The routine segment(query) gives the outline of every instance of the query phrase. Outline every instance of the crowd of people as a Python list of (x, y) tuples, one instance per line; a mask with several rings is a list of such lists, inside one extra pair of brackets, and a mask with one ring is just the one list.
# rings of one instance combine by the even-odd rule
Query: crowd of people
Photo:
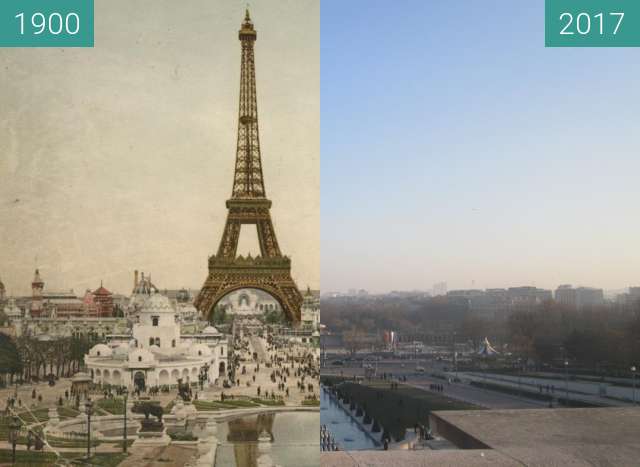
[(319, 351), (311, 345), (297, 342), (267, 330), (254, 334), (249, 331), (240, 333), (235, 336), (233, 357), (228, 376), (230, 394), (240, 394), (247, 392), (241, 388), (255, 387), (255, 391), (248, 393), (262, 399), (289, 401), (317, 399), (319, 386)]

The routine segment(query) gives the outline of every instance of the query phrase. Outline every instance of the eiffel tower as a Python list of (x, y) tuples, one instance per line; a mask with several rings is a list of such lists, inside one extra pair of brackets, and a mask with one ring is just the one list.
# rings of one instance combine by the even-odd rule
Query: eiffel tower
[[(264, 184), (259, 139), (254, 51), (257, 35), (247, 9), (239, 34), (242, 52), (238, 133), (234, 181), (231, 198), (226, 202), (228, 216), (217, 254), (209, 257), (208, 264), (209, 274), (195, 302), (195, 306), (207, 318), (219, 300), (229, 293), (242, 288), (255, 288), (265, 291), (276, 299), (291, 322), (299, 323), (301, 306), (303, 298), (291, 276), (291, 260), (282, 254), (278, 244), (270, 214), (271, 202), (266, 196)], [(261, 255), (256, 257), (236, 256), (241, 227), (248, 224), (256, 226)]]

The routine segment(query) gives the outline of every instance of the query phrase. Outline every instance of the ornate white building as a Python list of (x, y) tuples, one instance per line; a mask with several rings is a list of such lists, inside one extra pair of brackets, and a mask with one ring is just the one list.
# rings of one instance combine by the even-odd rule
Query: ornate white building
[(245, 288), (231, 293), (223, 298), (220, 302), (218, 306), (226, 310), (227, 313), (243, 316), (256, 315), (262, 314), (266, 312), (281, 311), (282, 307), (275, 298), (263, 291), (256, 289)]
[(6, 297), (6, 289), (4, 284), (0, 278), (0, 305), (4, 304)]
[(308, 288), (303, 298), (303, 303), (301, 309), (301, 327), (304, 329), (309, 329), (314, 331), (318, 331), (320, 326), (320, 301), (318, 296), (314, 295), (312, 291)]
[(127, 386), (131, 389), (177, 384), (178, 379), (193, 383), (198, 382), (201, 374), (205, 375), (205, 385), (223, 384), (227, 369), (227, 338), (210, 325), (198, 333), (182, 335), (178, 312), (167, 297), (154, 293), (148, 297), (136, 314), (136, 320), (130, 335), (114, 337), (106, 344), (99, 344), (93, 347), (85, 357), (85, 363), (95, 383)]

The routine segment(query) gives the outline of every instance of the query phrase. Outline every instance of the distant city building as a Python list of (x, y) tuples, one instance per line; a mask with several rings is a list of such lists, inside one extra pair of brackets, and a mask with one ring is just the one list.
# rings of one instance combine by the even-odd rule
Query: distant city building
[(432, 290), (432, 295), (435, 296), (442, 296), (447, 295), (447, 282), (439, 282), (435, 284), (434, 283)]
[(447, 292), (447, 297), (461, 297), (470, 299), (471, 298), (478, 297), (484, 295), (484, 291), (480, 289), (461, 289), (459, 290), (452, 290)]
[(603, 289), (594, 288), (588, 287), (577, 287), (577, 308), (580, 309), (587, 307), (598, 306), (602, 305), (604, 302), (604, 293)]
[(466, 301), (469, 311), (473, 312), (479, 317), (486, 319), (501, 319), (507, 317), (505, 316), (516, 311), (529, 311), (537, 308), (543, 303), (553, 299), (551, 290), (541, 289), (531, 286), (523, 286), (504, 289), (500, 288), (488, 289), (484, 290), (476, 289), (454, 290), (447, 292), (447, 298), (451, 300), (460, 301)]
[(640, 287), (629, 287), (628, 292), (619, 294), (616, 297), (616, 301), (618, 305), (632, 307), (640, 305)]
[(577, 303), (577, 294), (576, 290), (571, 286), (573, 285), (565, 284), (558, 287), (555, 292), (555, 301), (560, 304), (571, 308), (575, 308)]
[(553, 294), (551, 290), (541, 289), (531, 286), (524, 286), (520, 287), (512, 287), (507, 290), (507, 294), (513, 302), (521, 302), (529, 304), (539, 304), (553, 299)]
[(599, 306), (604, 304), (604, 293), (603, 289), (587, 287), (580, 287), (574, 288), (570, 285), (566, 284), (558, 287), (555, 292), (555, 301), (570, 308), (581, 309), (588, 307)]

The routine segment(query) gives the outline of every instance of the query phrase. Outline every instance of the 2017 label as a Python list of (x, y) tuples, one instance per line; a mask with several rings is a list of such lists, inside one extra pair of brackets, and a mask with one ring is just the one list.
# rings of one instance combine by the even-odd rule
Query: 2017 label
[(545, 0), (545, 46), (550, 47), (635, 47), (640, 46), (640, 1), (634, 0)]
[[(560, 21), (566, 21), (565, 25), (560, 32), (561, 35), (573, 35), (576, 31), (578, 34), (585, 35), (591, 33), (592, 18), (588, 13), (582, 12), (575, 17), (575, 23), (573, 13), (565, 12), (560, 15)], [(604, 15), (602, 12), (592, 16), (596, 25), (599, 23), (599, 34), (601, 35), (605, 34), (605, 26)], [(608, 16), (615, 16), (617, 19), (615, 26), (612, 32), (613, 36), (617, 34), (624, 18), (624, 12), (611, 12)]]

